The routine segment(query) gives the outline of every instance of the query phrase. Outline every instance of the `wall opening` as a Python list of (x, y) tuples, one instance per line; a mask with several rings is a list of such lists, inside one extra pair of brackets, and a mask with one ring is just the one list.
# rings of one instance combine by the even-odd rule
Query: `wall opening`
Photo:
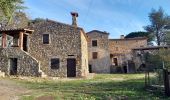
[(24, 34), (23, 39), (23, 50), (27, 52), (28, 52), (28, 36)]
[(68, 58), (67, 61), (67, 77), (76, 77), (76, 59), (74, 58)]
[(10, 75), (17, 75), (17, 58), (10, 58), (9, 61), (10, 71)]
[(92, 73), (92, 65), (89, 65), (89, 73)]
[(118, 62), (117, 58), (113, 58), (113, 59), (115, 66), (118, 66)]
[(127, 66), (123, 66), (124, 72), (125, 73), (127, 73)]

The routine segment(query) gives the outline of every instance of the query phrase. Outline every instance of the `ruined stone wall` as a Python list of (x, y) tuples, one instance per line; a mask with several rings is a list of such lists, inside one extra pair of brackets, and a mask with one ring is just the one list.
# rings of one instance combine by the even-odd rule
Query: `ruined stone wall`
[[(67, 58), (75, 58), (76, 60), (76, 75), (77, 77), (81, 77), (82, 73), (81, 58), (81, 44), (80, 29), (72, 26), (57, 22), (55, 22), (50, 20), (46, 20), (35, 24), (34, 25), (32, 28), (35, 30), (30, 39), (30, 48), (29, 53), (33, 56), (39, 61), (40, 61), (41, 70), (47, 75), (49, 76), (62, 77), (67, 77)], [(60, 64), (59, 69), (51, 69), (51, 64), (50, 66), (51, 60), (51, 58), (59, 58)], [(48, 44), (43, 44), (43, 34), (49, 34), (50, 38), (50, 43)]]
[(83, 32), (81, 30), (81, 63), (82, 69), (81, 73), (82, 71), (82, 76), (85, 77), (87, 76), (89, 72), (88, 65), (88, 45), (87, 38)]
[[(97, 73), (110, 73), (110, 60), (109, 45), (108, 34), (106, 33), (102, 33), (94, 31), (90, 32), (92, 33), (87, 33), (89, 41), (88, 39), (88, 48), (89, 56), (88, 54), (89, 58), (89, 63), (92, 67), (92, 72)], [(93, 59), (92, 57), (92, 53), (94, 52), (97, 52), (98, 53), (98, 57), (97, 59)], [(92, 40), (97, 40), (97, 47), (93, 47), (92, 44)]]
[(122, 66), (123, 63), (129, 61), (127, 60), (132, 60), (133, 55), (132, 53), (132, 49), (142, 47), (147, 47), (147, 39), (109, 39), (109, 50), (112, 55), (113, 53), (113, 58), (118, 58), (118, 65), (121, 66)]
[(9, 59), (12, 58), (17, 58), (17, 75), (28, 76), (39, 76), (39, 64), (37, 60), (36, 60), (31, 56), (27, 53), (16, 47), (14, 48), (0, 48), (0, 69), (3, 73), (4, 71), (6, 75), (10, 75), (10, 64)]
[(147, 39), (140, 40), (134, 39), (129, 40), (125, 39), (117, 39), (119, 40), (114, 39), (110, 39), (109, 42), (109, 49), (111, 53), (118, 53), (118, 54), (122, 53), (123, 54), (130, 53), (133, 48), (146, 47), (147, 45)]

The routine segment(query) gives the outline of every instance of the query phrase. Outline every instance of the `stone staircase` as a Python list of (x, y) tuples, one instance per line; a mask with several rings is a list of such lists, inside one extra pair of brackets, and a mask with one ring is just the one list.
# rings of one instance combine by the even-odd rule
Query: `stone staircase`
[(0, 69), (0, 77), (5, 77), (5, 72), (2, 72)]
[[(26, 67), (21, 67), (20, 69), (22, 73), (19, 74), (21, 75), (32, 76), (32, 75), (40, 77), (47, 77), (47, 75), (41, 70), (41, 66), (40, 64), (41, 62), (29, 54), (29, 53), (22, 50), (18, 48), (9, 48), (1, 49), (0, 47), (0, 54), (8, 58), (8, 55), (16, 57), (16, 56), (22, 58), (21, 62), (22, 61), (27, 61), (29, 62), (25, 62), (22, 66), (28, 66)], [(0, 77), (4, 77), (5, 75), (5, 73), (0, 70)]]
[(48, 76), (41, 70), (41, 66), (40, 61), (39, 61), (32, 56), (28, 53), (28, 52), (22, 51), (33, 59), (37, 61), (38, 63), (38, 69), (39, 77), (40, 77), (44, 78)]

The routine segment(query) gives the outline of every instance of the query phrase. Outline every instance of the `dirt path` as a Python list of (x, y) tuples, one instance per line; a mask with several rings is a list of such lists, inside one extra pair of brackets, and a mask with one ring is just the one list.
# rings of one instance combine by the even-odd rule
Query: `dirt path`
[(25, 94), (29, 92), (30, 91), (26, 89), (21, 86), (20, 87), (18, 83), (17, 85), (17, 83), (13, 81), (8, 79), (4, 79), (0, 78), (0, 100), (18, 100), (19, 99), (18, 95), (20, 95)]

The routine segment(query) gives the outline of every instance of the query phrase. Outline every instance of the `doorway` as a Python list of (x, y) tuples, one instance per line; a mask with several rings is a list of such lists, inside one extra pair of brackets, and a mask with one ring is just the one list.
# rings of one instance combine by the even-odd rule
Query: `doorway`
[(24, 34), (23, 39), (23, 50), (27, 52), (28, 50), (28, 36)]
[(67, 77), (76, 77), (76, 59), (74, 58), (68, 58), (67, 61)]
[(115, 66), (118, 66), (118, 62), (117, 58), (113, 58), (113, 59)]
[(125, 73), (127, 73), (127, 66), (123, 66), (124, 72)]
[(92, 73), (92, 65), (89, 65), (89, 73)]
[(10, 58), (9, 61), (10, 65), (9, 63), (10, 67), (10, 75), (17, 75), (17, 58)]

